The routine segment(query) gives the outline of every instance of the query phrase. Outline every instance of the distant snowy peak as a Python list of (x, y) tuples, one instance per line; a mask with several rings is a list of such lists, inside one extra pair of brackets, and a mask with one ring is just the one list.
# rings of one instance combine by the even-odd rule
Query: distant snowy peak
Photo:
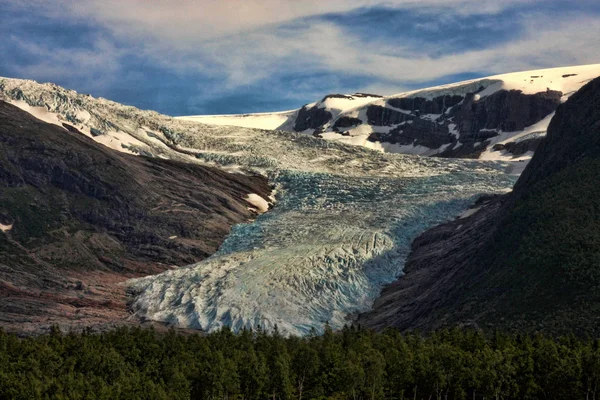
[[(552, 115), (556, 108), (583, 85), (600, 74), (600, 64), (539, 70), (499, 75), (413, 91), (385, 97), (364, 99), (360, 104), (337, 104), (336, 112), (332, 112), (332, 107), (321, 107), (322, 102), (301, 108), (293, 124), (294, 131), (308, 133), (324, 138), (386, 151), (412, 154), (489, 159), (501, 159), (519, 162), (528, 160), (544, 135)], [(290, 128), (292, 124), (288, 122), (283, 128)]]
[(272, 130), (278, 129), (282, 125), (296, 114), (298, 110), (291, 110), (289, 111), (267, 113), (254, 113), (244, 114), (222, 115), (203, 115), (176, 117), (176, 119), (187, 121), (197, 122), (210, 125), (227, 126), (237, 126), (247, 128), (252, 128)]
[(517, 90), (527, 94), (533, 94), (545, 91), (549, 89), (559, 91), (569, 96), (600, 73), (600, 64), (544, 69), (502, 74), (450, 84), (406, 92), (391, 96), (387, 98), (406, 97), (418, 97), (430, 99), (443, 95), (457, 95), (464, 96), (469, 93), (476, 92), (484, 88), (479, 94), (483, 98), (501, 90)]
[(544, 134), (555, 109), (573, 93), (592, 79), (600, 75), (600, 64), (536, 70), (498, 75), (412, 91), (385, 97), (359, 93), (351, 95), (336, 94), (328, 95), (319, 101), (287, 113), (255, 114), (236, 116), (205, 116), (197, 120), (205, 123), (243, 126), (252, 120), (252, 127), (306, 133), (329, 140), (390, 152), (451, 157), (509, 160), (522, 163), (530, 158)]
[(277, 129), (300, 132), (311, 133), (335, 119), (341, 115), (360, 108), (383, 98), (382, 96), (361, 93), (357, 93), (352, 95), (338, 94), (331, 94), (326, 96), (318, 102), (305, 105), (297, 112), (294, 118), (281, 126)]

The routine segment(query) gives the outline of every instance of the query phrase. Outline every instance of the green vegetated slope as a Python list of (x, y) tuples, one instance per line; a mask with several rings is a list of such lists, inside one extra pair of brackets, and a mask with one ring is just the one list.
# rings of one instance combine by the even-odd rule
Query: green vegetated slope
[(469, 295), (476, 311), (484, 313), (486, 322), (517, 328), (542, 329), (552, 332), (580, 332), (600, 334), (600, 80), (596, 79), (585, 86), (566, 103), (560, 106), (549, 128), (548, 135), (517, 184), (506, 205), (498, 230), (477, 260), (479, 268)]
[(486, 306), (495, 305), (485, 320), (503, 319), (514, 320), (514, 327), (524, 326), (560, 331), (571, 330), (597, 333), (600, 326), (600, 199), (600, 159), (584, 159), (537, 184), (517, 202), (507, 215), (489, 247), (478, 261), (488, 266), (483, 273), (483, 281), (475, 287), (472, 295), (479, 297)]

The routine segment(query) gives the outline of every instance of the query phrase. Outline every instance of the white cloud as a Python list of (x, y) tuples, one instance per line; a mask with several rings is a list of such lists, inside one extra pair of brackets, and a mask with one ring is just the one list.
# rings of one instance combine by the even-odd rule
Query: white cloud
[(92, 20), (110, 29), (117, 35), (155, 40), (168, 43), (177, 48), (188, 48), (208, 40), (278, 25), (302, 18), (322, 15), (330, 13), (346, 13), (362, 8), (375, 6), (424, 12), (463, 14), (485, 14), (496, 13), (517, 4), (532, 3), (536, 0), (332, 0), (152, 0), (55, 0), (51, 2), (44, 0), (20, 0), (20, 6), (25, 9), (34, 7), (56, 17), (67, 16)]
[[(521, 17), (524, 33), (517, 39), (485, 49), (445, 51), (436, 43), (423, 43), (406, 36), (401, 44), (381, 41), (375, 42), (356, 35), (350, 30), (323, 19), (305, 18), (336, 12), (341, 13), (372, 6), (409, 9), (421, 13), (431, 13), (433, 23), (421, 29), (436, 29), (435, 21), (441, 16), (448, 17), (464, 14), (494, 14), (519, 4), (530, 3), (534, 0), (356, 0), (175, 0), (155, 0), (151, 2), (140, 0), (55, 0), (51, 5), (41, 0), (21, 0), (21, 7), (37, 7), (50, 16), (90, 21), (109, 30), (116, 39), (128, 44), (129, 49), (174, 71), (188, 72), (196, 71), (220, 81), (212, 84), (217, 92), (225, 92), (287, 74), (309, 72), (365, 76), (388, 83), (390, 88), (401, 89), (404, 85), (430, 81), (449, 75), (467, 72), (498, 73), (542, 67), (600, 62), (596, 52), (597, 34), (600, 30), (600, 19), (575, 13), (564, 14), (559, 21), (540, 13)], [(94, 70), (94, 64), (105, 62), (89, 54), (59, 54), (47, 55), (62, 69), (65, 63), (62, 58), (68, 59), (70, 64)], [(109, 45), (95, 47), (115, 66), (118, 62)], [(379, 85), (358, 90), (391, 93)]]
[(122, 50), (118, 50), (111, 42), (103, 39), (97, 39), (90, 48), (71, 49), (55, 48), (50, 48), (41, 45), (32, 40), (26, 40), (15, 35), (11, 36), (5, 39), (19, 48), (24, 53), (37, 61), (14, 66), (20, 76), (27, 78), (34, 78), (41, 81), (54, 82), (67, 79), (71, 80), (82, 79), (86, 81), (86, 90), (103, 87), (117, 79), (121, 66), (118, 58), (122, 55)]
[(524, 34), (518, 39), (481, 50), (463, 50), (437, 57), (428, 54), (441, 54), (435, 43), (423, 48), (409, 41), (401, 45), (391, 45), (383, 42), (366, 44), (358, 37), (338, 26), (323, 22), (312, 22), (296, 28), (279, 30), (277, 34), (261, 31), (214, 41), (206, 45), (199, 53), (220, 71), (226, 73), (228, 86), (233, 87), (249, 84), (285, 71), (326, 71), (335, 73), (368, 76), (390, 82), (397, 85), (430, 81), (444, 76), (466, 72), (499, 73), (543, 67), (600, 62), (598, 55), (589, 49), (594, 49), (597, 43), (597, 34), (600, 30), (600, 18), (573, 16), (562, 21), (548, 21), (543, 15), (535, 15), (523, 21), (526, 27)]

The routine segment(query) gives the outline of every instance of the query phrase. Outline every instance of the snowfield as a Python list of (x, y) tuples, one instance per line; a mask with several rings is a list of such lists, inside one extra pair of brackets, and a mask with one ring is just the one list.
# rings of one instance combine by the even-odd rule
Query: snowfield
[(203, 115), (176, 117), (177, 119), (202, 123), (204, 124), (224, 126), (234, 126), (250, 128), (267, 129), (272, 130), (276, 129), (283, 124), (295, 114), (297, 110), (290, 110), (292, 111), (287, 111), (268, 113), (237, 114), (231, 115)]
[(203, 124), (173, 118), (66, 90), (55, 85), (0, 78), (0, 97), (24, 108), (32, 107), (57, 123), (68, 124), (94, 140), (121, 151), (219, 166), (235, 173), (262, 173), (269, 177), (276, 189), (276, 202), (247, 195), (248, 206), (265, 212), (252, 222), (236, 226), (216, 254), (202, 262), (128, 282), (135, 295), (132, 307), (138, 317), (210, 331), (228, 325), (237, 330), (243, 327), (275, 327), (288, 334), (305, 334), (313, 327), (320, 332), (326, 322), (339, 329), (353, 313), (367, 311), (383, 286), (400, 275), (413, 238), (430, 226), (462, 214), (479, 193), (500, 193), (509, 191), (517, 178), (506, 173), (508, 163), (497, 161), (441, 159), (381, 152), (295, 133)]

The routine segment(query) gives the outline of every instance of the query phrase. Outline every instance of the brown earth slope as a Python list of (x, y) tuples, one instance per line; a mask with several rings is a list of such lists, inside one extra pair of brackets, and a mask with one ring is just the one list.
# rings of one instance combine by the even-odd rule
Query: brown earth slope
[(69, 327), (98, 326), (123, 322), (128, 317), (125, 288), (118, 284), (129, 278), (161, 272), (169, 268), (198, 261), (215, 252), (233, 225), (256, 217), (245, 199), (250, 192), (267, 198), (271, 190), (265, 177), (229, 173), (213, 168), (153, 158), (131, 156), (108, 149), (67, 126), (68, 130), (39, 120), (11, 105), (0, 101), (0, 327), (21, 332), (42, 330), (53, 324)]

